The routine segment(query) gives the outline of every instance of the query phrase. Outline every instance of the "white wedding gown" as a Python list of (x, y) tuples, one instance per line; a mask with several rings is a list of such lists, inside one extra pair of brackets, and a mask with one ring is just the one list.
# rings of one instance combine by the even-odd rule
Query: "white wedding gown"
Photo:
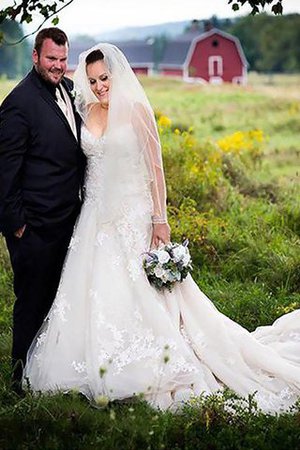
[[(170, 293), (157, 291), (149, 284), (142, 267), (142, 255), (149, 247), (151, 236), (151, 199), (142, 176), (127, 174), (118, 183), (122, 185), (123, 206), (113, 207), (115, 193), (111, 192), (109, 202), (111, 210), (103, 208), (108, 169), (105, 165), (106, 150), (113, 151), (106, 137), (96, 138), (83, 126), (82, 131), (82, 144), (88, 159), (86, 182), (86, 198), (71, 241), (58, 292), (50, 312), (29, 351), (25, 374), (33, 391), (54, 392), (74, 389), (95, 400), (103, 395), (111, 399), (125, 399), (141, 393), (151, 404), (164, 409), (203, 392), (208, 394), (227, 386), (242, 396), (254, 393), (260, 409), (272, 413), (288, 410), (300, 396), (300, 310), (295, 311), (280, 318), (271, 326), (259, 328), (251, 333), (219, 312), (212, 303), (199, 289), (190, 276)], [(127, 145), (135, 145), (131, 130), (124, 126), (114, 138)], [(135, 155), (124, 153), (123, 158), (131, 158), (130, 167), (136, 167), (141, 161), (134, 161)]]

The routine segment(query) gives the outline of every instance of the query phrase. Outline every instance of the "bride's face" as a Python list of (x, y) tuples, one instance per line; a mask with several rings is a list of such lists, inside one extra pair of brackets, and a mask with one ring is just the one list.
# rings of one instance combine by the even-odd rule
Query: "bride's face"
[(104, 106), (108, 105), (109, 101), (109, 97), (110, 81), (108, 72), (105, 63), (101, 60), (99, 60), (94, 62), (87, 65), (86, 70), (91, 90), (92, 90), (98, 99), (100, 103)]

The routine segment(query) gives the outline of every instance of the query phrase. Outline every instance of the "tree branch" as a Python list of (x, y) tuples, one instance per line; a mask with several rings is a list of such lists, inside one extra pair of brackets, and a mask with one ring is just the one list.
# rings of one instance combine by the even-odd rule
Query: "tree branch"
[[(13, 42), (9, 42), (5, 40), (4, 35), (1, 42), (5, 45), (10, 46), (19, 44), (27, 38), (33, 35), (38, 32), (47, 20), (61, 12), (65, 8), (71, 4), (74, 0), (70, 0), (64, 4), (58, 9), (56, 9), (57, 3), (55, 2), (52, 7), (48, 6), (47, 10), (43, 10), (41, 6), (39, 13), (45, 17), (41, 24), (32, 32), (25, 35), (17, 41)], [(1, 12), (1, 17), (0, 24), (4, 19), (4, 15), (9, 16), (12, 20), (16, 20), (17, 15), (19, 15), (23, 10), (23, 13), (20, 22), (21, 23), (25, 21), (28, 23), (32, 21), (32, 16), (28, 13), (28, 9), (33, 10), (35, 9), (35, 5), (30, 6), (30, 0), (23, 0), (21, 4), (17, 6), (13, 7), (9, 7), (5, 10)], [(59, 17), (55, 17), (52, 21), (53, 25), (57, 25), (59, 21)], [(65, 0), (59, 0), (57, 1), (64, 3)], [(36, 3), (36, 0), (33, 0), (33, 3)], [(50, 14), (50, 9), (52, 11)]]

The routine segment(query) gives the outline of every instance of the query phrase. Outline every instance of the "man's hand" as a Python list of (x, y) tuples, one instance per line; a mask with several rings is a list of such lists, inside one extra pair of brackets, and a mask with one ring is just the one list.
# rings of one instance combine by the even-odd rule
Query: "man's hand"
[(170, 242), (170, 228), (168, 224), (166, 223), (161, 224), (157, 223), (158, 224), (153, 224), (153, 231), (151, 245), (151, 249), (159, 247), (160, 244), (166, 244)]
[(16, 237), (20, 239), (20, 237), (21, 239), (23, 235), (26, 228), (26, 223), (25, 225), (17, 230), (14, 234)]

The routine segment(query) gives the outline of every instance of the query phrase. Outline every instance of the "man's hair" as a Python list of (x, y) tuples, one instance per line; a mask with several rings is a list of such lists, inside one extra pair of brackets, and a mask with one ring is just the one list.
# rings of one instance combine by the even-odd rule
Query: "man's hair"
[(39, 56), (41, 51), (41, 50), (44, 40), (48, 38), (52, 40), (58, 45), (64, 45), (67, 43), (69, 46), (69, 42), (66, 34), (60, 29), (55, 27), (51, 27), (49, 28), (45, 28), (40, 31), (39, 32), (36, 37), (34, 45), (34, 48), (37, 52)]
[(100, 51), (102, 50), (96, 49), (98, 50), (94, 50), (87, 55), (85, 60), (86, 64), (87, 65), (91, 64), (97, 61), (105, 59), (104, 58), (104, 54)]

